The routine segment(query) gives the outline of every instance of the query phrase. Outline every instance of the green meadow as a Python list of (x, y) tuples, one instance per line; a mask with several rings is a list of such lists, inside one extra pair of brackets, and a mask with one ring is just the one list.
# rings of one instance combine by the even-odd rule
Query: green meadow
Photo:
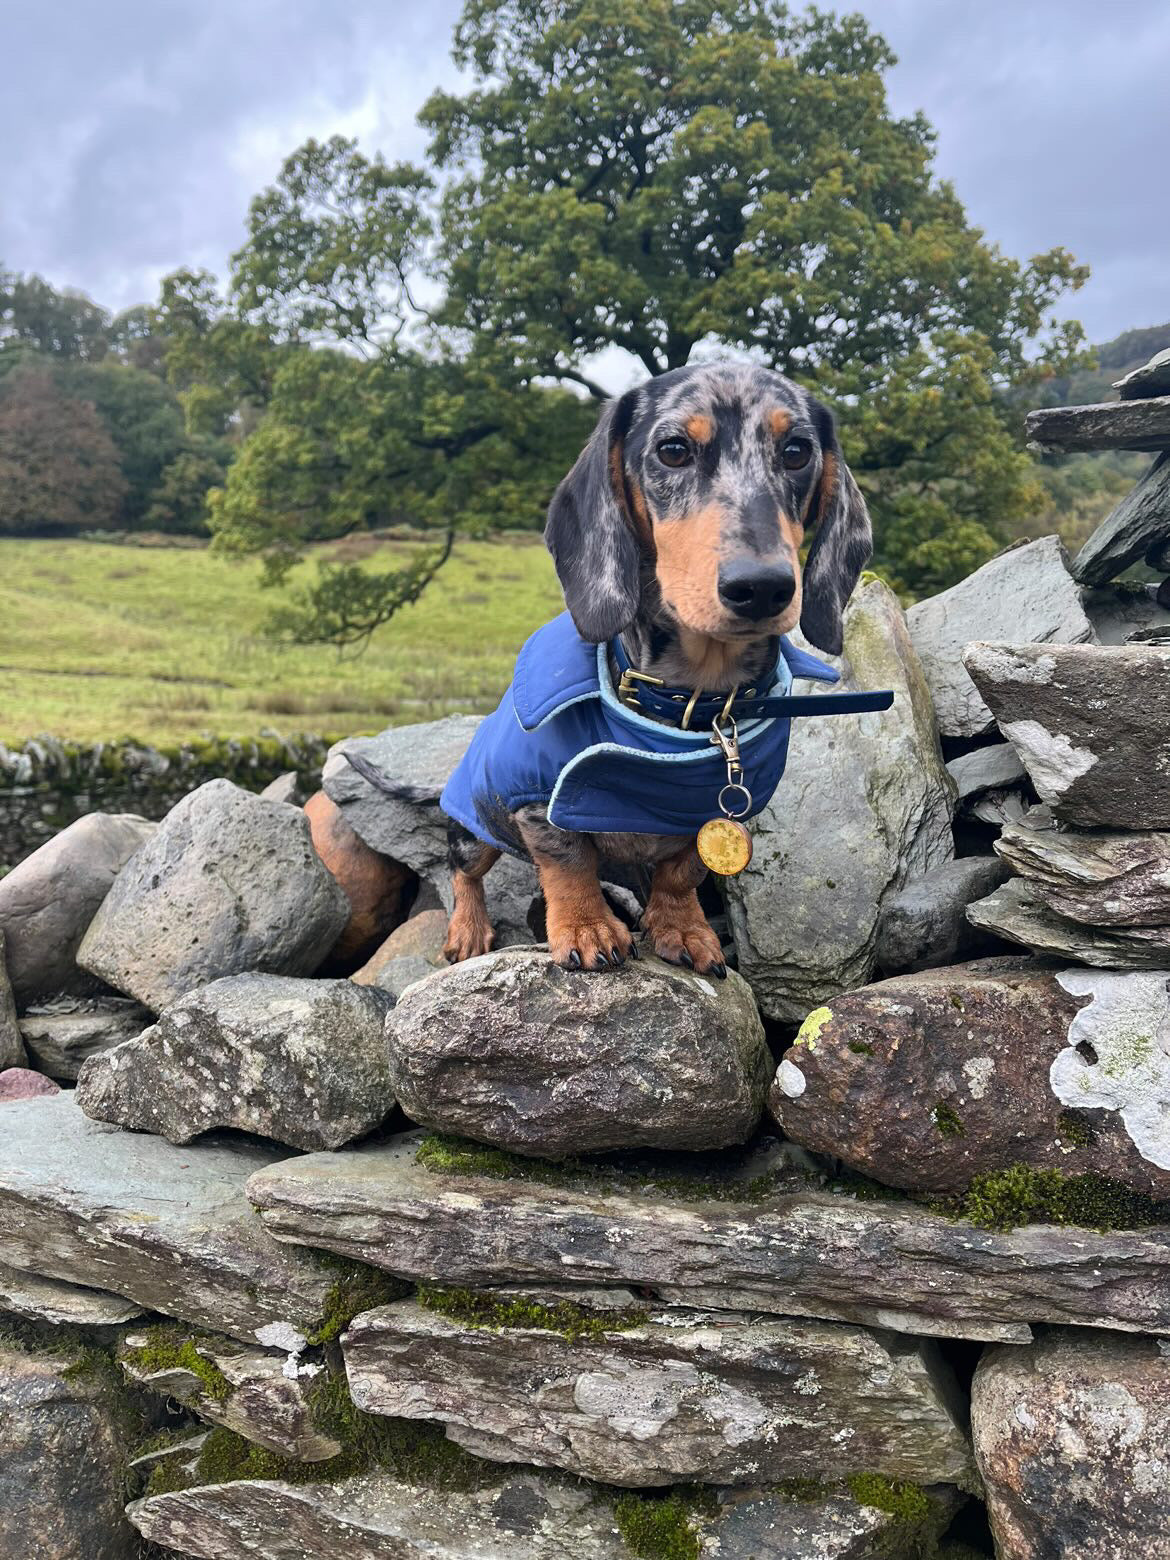
[[(221, 558), (205, 548), (122, 546), (83, 541), (0, 539), (0, 739), (11, 746), (44, 731), (79, 741), (131, 738), (169, 744), (204, 733), (222, 737), (254, 736), (267, 727), (289, 735), (310, 731), (334, 736), (434, 718), (453, 711), (483, 712), (493, 708), (510, 677), (516, 650), (531, 631), (562, 608), (553, 568), (538, 534), (520, 533), (457, 543), (453, 557), (419, 600), (378, 631), (363, 654), (341, 656), (329, 646), (291, 646), (275, 643), (263, 633), (264, 620), (280, 593), (259, 589), (259, 563)], [(375, 567), (413, 552), (411, 544), (387, 541), (364, 553)], [(319, 557), (339, 558), (339, 548), (322, 548)]]

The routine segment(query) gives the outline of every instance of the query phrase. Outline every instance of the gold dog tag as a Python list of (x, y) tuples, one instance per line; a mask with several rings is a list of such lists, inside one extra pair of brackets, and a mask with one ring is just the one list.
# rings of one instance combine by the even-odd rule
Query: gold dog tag
[(709, 870), (721, 876), (733, 876), (743, 871), (752, 859), (752, 839), (744, 825), (729, 817), (710, 818), (699, 830), (696, 841), (697, 850), (701, 861)]

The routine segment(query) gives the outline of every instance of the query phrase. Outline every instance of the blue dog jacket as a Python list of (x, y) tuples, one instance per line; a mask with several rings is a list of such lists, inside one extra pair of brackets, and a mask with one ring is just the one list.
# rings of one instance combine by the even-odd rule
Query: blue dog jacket
[[(648, 719), (620, 701), (611, 681), (606, 645), (591, 645), (580, 637), (567, 612), (534, 633), (519, 653), (513, 681), (496, 711), (482, 722), (440, 797), (440, 808), (480, 839), (514, 855), (522, 854), (496, 831), (496, 819), (532, 802), (546, 804), (550, 823), (572, 833), (623, 832), (691, 836), (716, 812), (716, 798), (727, 780), (726, 764), (708, 729), (684, 730)], [(889, 708), (892, 693), (791, 696), (792, 678), (838, 681), (834, 669), (782, 638), (770, 697), (742, 701), (752, 710), (767, 709), (767, 715), (744, 721), (736, 704), (744, 782), (753, 796), (749, 817), (759, 812), (772, 797), (786, 764), (791, 716)]]

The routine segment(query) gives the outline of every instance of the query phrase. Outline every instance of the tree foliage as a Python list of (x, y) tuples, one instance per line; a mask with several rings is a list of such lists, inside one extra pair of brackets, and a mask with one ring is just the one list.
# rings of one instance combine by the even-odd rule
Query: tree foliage
[(120, 472), (117, 449), (92, 403), (66, 394), (49, 367), (27, 360), (0, 379), (0, 532), (51, 533), (106, 526), (116, 517), (127, 486)]

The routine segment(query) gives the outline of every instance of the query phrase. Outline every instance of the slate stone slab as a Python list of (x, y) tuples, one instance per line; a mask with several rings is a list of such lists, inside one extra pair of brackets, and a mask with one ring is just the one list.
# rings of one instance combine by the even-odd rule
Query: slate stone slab
[(948, 590), (910, 606), (905, 619), (933, 697), (940, 730), (945, 736), (968, 738), (994, 731), (995, 719), (964, 667), (963, 650), (974, 640), (1001, 639), (1015, 643), (1054, 642), (1079, 643), (1093, 641), (1094, 633), (1069, 568), (1068, 556), (1058, 536), (1051, 536), (1007, 549)]
[(1163, 453), (1155, 460), (1136, 485), (1120, 502), (1083, 545), (1072, 565), (1073, 576), (1084, 585), (1101, 585), (1116, 578), (1145, 555), (1148, 550), (1170, 536), (1170, 457)]
[(1018, 822), (1005, 828), (995, 847), (997, 854), (1022, 878), (1037, 897), (1058, 915), (1098, 927), (1170, 926), (1170, 831), (1141, 831), (1075, 830), (1058, 825), (1045, 807), (1036, 807)]
[(879, 908), (885, 896), (953, 857), (952, 788), (942, 763), (930, 694), (896, 597), (881, 583), (873, 580), (855, 592), (845, 616), (845, 674), (840, 689), (893, 689), (895, 704), (887, 712), (794, 721), (787, 769), (773, 800), (753, 822), (754, 856), (746, 871), (723, 884), (740, 969), (766, 1017), (798, 1024), (809, 1010), (840, 992), (868, 982), (875, 968)]
[(1026, 771), (1016, 751), (1009, 743), (1001, 742), (977, 749), (947, 762), (946, 769), (956, 787), (956, 800), (960, 803), (985, 791), (1019, 787), (1026, 779)]
[(311, 980), (264, 974), (245, 974), (214, 981), (173, 1004), (141, 1035), (86, 1060), (78, 1078), (77, 1101), (89, 1117), (185, 1143), (212, 1129), (231, 1127), (301, 1148), (337, 1148), (377, 1127), (394, 1107), (383, 1026), (392, 1002), (383, 994), (345, 980)]
[(523, 1153), (554, 1158), (618, 1148), (712, 1149), (746, 1141), (758, 1125), (772, 1065), (751, 991), (736, 974), (718, 982), (648, 957), (600, 977), (559, 968), (543, 950), (512, 949), (474, 959), (430, 975), (404, 992), (386, 1023), (393, 1089), (408, 1116), (424, 1125)]
[(641, 1326), (576, 1341), (536, 1328), (485, 1329), (456, 1322), (408, 1299), (356, 1317), (342, 1341), (354, 1401), (368, 1412), (439, 1420), (450, 1438), (479, 1455), (502, 1461), (525, 1460), (625, 1486), (764, 1483), (784, 1477), (817, 1477), (830, 1465), (838, 1476), (867, 1471), (921, 1483), (969, 1481), (972, 1467), (967, 1439), (947, 1403), (958, 1395), (956, 1385), (932, 1347), (832, 1324), (683, 1312), (653, 1316)]
[(1106, 1234), (1036, 1225), (1001, 1234), (943, 1218), (907, 1203), (862, 1201), (811, 1191), (766, 1195), (757, 1201), (692, 1201), (668, 1196), (640, 1177), (622, 1191), (428, 1171), (415, 1161), (420, 1138), (410, 1134), (384, 1144), (358, 1146), (341, 1155), (311, 1155), (254, 1174), (247, 1188), (266, 1228), (279, 1239), (321, 1246), (416, 1280), (477, 1287), (503, 1284), (644, 1286), (656, 1298), (674, 1303), (844, 1320), (907, 1331), (979, 1338), (996, 1328), (1046, 1320), (1170, 1333), (1170, 1227)]
[(0, 1311), (29, 1320), (54, 1325), (88, 1328), (107, 1328), (131, 1321), (142, 1314), (142, 1307), (117, 1295), (19, 1270), (0, 1262)]
[(1170, 968), (1170, 926), (1133, 926), (1095, 927), (1055, 914), (1031, 884), (1017, 877), (1005, 883), (991, 895), (968, 906), (967, 915), (974, 926), (1045, 957), (1108, 969), (1138, 970)]
[[(1089, 1070), (1077, 1052), (1085, 996), (1098, 983), (1119, 983), (1115, 994), (1132, 1008), (1118, 1028), (1127, 1035), (1170, 1027), (1166, 977), (1098, 975), (1086, 971), (1052, 972), (1018, 958), (1002, 958), (896, 977), (843, 996), (810, 1018), (782, 1059), (771, 1094), (772, 1112), (787, 1138), (818, 1153), (833, 1156), (886, 1185), (922, 1192), (962, 1192), (975, 1176), (1020, 1164), (1070, 1175), (1089, 1172), (1110, 1177), (1159, 1200), (1170, 1197), (1170, 1138), (1164, 1148), (1154, 1098), (1170, 1101), (1170, 1060), (1160, 1070), (1152, 1050), (1136, 1062), (1095, 1032), (1106, 1058), (1098, 1071)], [(1149, 1105), (1151, 1132), (1129, 1127), (1117, 1111), (1123, 1099), (1136, 1110)], [(1093, 1091), (1115, 1073), (1109, 1109)]]
[(1043, 408), (1028, 413), (1025, 424), (1026, 439), (1041, 453), (1063, 453), (1072, 451), (1118, 449), (1157, 451), (1170, 448), (1170, 394), (1157, 397), (1087, 405)]
[(223, 779), (211, 780), (181, 800), (118, 876), (85, 935), (77, 956), (81, 966), (157, 1012), (194, 988), (226, 975), (255, 970), (294, 975), (313, 973), (350, 918), (349, 900), (314, 851), (307, 819), (299, 809), (260, 798)]
[(1134, 369), (1114, 384), (1121, 400), (1141, 399), (1157, 396), (1170, 395), (1170, 347), (1154, 354), (1148, 362)]
[[(128, 1333), (120, 1346), (117, 1357), (127, 1379), (152, 1392), (186, 1405), (207, 1422), (223, 1425), (250, 1441), (284, 1458), (317, 1463), (338, 1455), (342, 1445), (316, 1428), (307, 1389), (324, 1368), (318, 1364), (300, 1364), (296, 1358), (243, 1347), (226, 1338), (193, 1337), (189, 1340), (197, 1353), (219, 1373), (220, 1389), (211, 1393), (203, 1376), (182, 1364), (160, 1368), (143, 1362), (142, 1349), (152, 1341), (147, 1334)], [(181, 1329), (173, 1329), (177, 1345), (184, 1341)]]
[(883, 903), (878, 926), (876, 960), (878, 969), (890, 973), (950, 964), (960, 959), (973, 957), (993, 947), (995, 940), (973, 928), (966, 915), (967, 905), (991, 892), (1007, 875), (1007, 867), (995, 857), (969, 857), (942, 864), (923, 876), (912, 879)]
[(965, 653), (963, 662), (1022, 760), (1039, 795), (1063, 821), (1083, 827), (1150, 829), (1170, 828), (1170, 646), (1101, 646), (973, 643)]
[(68, 1350), (41, 1355), (0, 1347), (0, 1555), (55, 1560), (132, 1560), (138, 1549), (135, 1534), (123, 1514), (122, 1474), (126, 1452), (115, 1406), (100, 1375), (70, 1369), (78, 1362)]
[(68, 1012), (30, 1012), (20, 1022), (20, 1032), (32, 1062), (39, 1070), (58, 1080), (75, 1080), (82, 1064), (87, 1058), (134, 1038), (153, 1022), (153, 1016), (149, 1010), (133, 1002), (110, 999), (109, 1005), (93, 1004), (83, 1010)]
[(334, 1277), (306, 1255), (272, 1241), (254, 1216), (242, 1189), (249, 1174), (270, 1164), (279, 1152), (238, 1140), (212, 1141), (180, 1149), (155, 1138), (126, 1132), (86, 1119), (69, 1093), (4, 1106), (0, 1136), (0, 1249), (7, 1264), (36, 1275), (105, 1289), (152, 1309), (255, 1343), (258, 1331), (278, 1322), (303, 1335), (316, 1329)]
[(973, 1381), (972, 1424), (997, 1555), (1003, 1560), (1044, 1560), (1059, 1554), (1082, 1560), (1115, 1560), (1122, 1556), (1159, 1557), (1166, 1554), (1167, 1442), (1170, 1437), (1170, 1361), (1164, 1341), (1056, 1329), (1025, 1350), (993, 1348), (983, 1355)]
[(92, 813), (79, 819), (44, 844), (0, 880), (0, 930), (6, 935), (8, 972), (20, 1007), (60, 993), (88, 994), (100, 988), (98, 980), (77, 965), (76, 955), (83, 936), (125, 863), (154, 834), (156, 825), (134, 815)]

